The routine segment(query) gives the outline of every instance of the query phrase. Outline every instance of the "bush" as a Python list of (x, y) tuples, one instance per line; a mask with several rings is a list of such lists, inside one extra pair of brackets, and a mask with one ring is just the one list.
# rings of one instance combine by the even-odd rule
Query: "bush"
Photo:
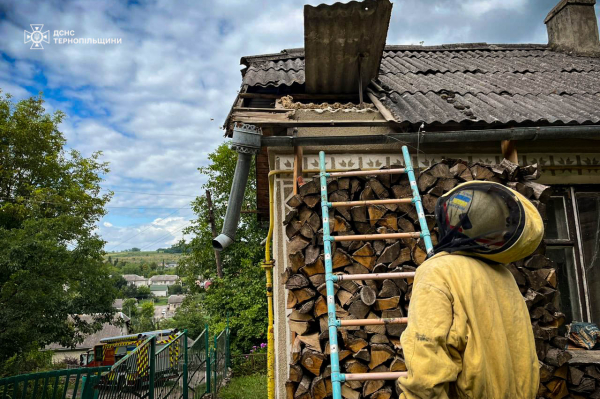
[(249, 354), (233, 355), (231, 360), (233, 375), (238, 376), (249, 375), (259, 373), (267, 373), (267, 343), (262, 343), (258, 346), (253, 346)]
[(179, 284), (176, 284), (168, 286), (168, 294), (171, 295), (178, 295), (183, 294), (183, 287)]
[(15, 355), (9, 358), (2, 364), (0, 364), (0, 377), (14, 376), (14, 375), (50, 370), (55, 368), (52, 362), (53, 351), (40, 351), (35, 349), (19, 355)]

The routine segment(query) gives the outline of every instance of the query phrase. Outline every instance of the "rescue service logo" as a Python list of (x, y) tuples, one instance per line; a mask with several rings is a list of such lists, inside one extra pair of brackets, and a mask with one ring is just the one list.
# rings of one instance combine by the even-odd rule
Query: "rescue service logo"
[[(54, 30), (52, 35), (54, 44), (63, 45), (74, 45), (88, 44), (101, 45), (122, 44), (122, 38), (111, 38), (99, 37), (95, 38), (89, 37), (75, 37), (75, 30)], [(30, 24), (32, 31), (24, 30), (24, 43), (31, 43), (30, 49), (39, 50), (44, 50), (43, 43), (50, 43), (50, 30), (43, 31), (44, 24)]]
[(30, 49), (44, 50), (43, 43), (49, 43), (49, 31), (43, 32), (43, 24), (30, 24), (32, 31), (30, 32), (26, 30), (24, 32), (24, 43), (27, 43), (31, 42), (31, 46)]

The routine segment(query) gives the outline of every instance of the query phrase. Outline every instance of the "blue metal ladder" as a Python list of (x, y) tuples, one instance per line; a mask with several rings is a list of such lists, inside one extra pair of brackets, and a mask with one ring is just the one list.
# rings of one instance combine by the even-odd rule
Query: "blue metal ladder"
[[(433, 253), (433, 247), (410, 157), (407, 146), (403, 146), (402, 150), (405, 168), (399, 169), (389, 169), (365, 171), (355, 171), (328, 173), (326, 169), (325, 154), (322, 150), (319, 154), (320, 168), (321, 204), (322, 208), (324, 252), (326, 275), (326, 285), (330, 349), (331, 367), (331, 375), (333, 399), (342, 399), (341, 384), (346, 381), (389, 380), (395, 380), (407, 374), (403, 372), (367, 373), (354, 373), (348, 374), (340, 372), (339, 355), (339, 349), (337, 339), (337, 331), (338, 327), (395, 324), (406, 324), (408, 318), (336, 320), (336, 313), (334, 291), (334, 283), (343, 280), (375, 280), (408, 278), (413, 277), (415, 273), (385, 273), (333, 275), (331, 241), (381, 240), (396, 238), (423, 238), (428, 256)], [(396, 203), (412, 203), (416, 206), (421, 232), (338, 236), (331, 236), (329, 221), (329, 208), (368, 205), (398, 204)], [(365, 201), (329, 202), (327, 194), (327, 177), (367, 176), (372, 175), (392, 174), (407, 173), (412, 191), (412, 198), (392, 199)]]

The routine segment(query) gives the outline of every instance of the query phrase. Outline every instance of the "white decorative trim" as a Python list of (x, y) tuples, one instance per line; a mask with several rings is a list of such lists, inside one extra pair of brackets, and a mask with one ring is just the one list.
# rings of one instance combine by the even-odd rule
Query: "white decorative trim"
[[(393, 165), (405, 165), (401, 154), (388, 154), (382, 153), (368, 154), (326, 154), (326, 169), (362, 169), (386, 167)], [(596, 167), (600, 165), (600, 155), (596, 153), (582, 154), (565, 154), (531, 153), (529, 154), (519, 154), (519, 164), (524, 165), (537, 163), (541, 166), (575, 166), (579, 167), (588, 165)], [(452, 154), (448, 155), (438, 154), (421, 154), (417, 157), (413, 152), (412, 157), (413, 165), (425, 168), (444, 159), (461, 159), (470, 163), (499, 164), (502, 160), (502, 156), (498, 154)], [(546, 172), (554, 176), (585, 175), (600, 176), (600, 169), (568, 169), (552, 170)], [(276, 155), (275, 162), (277, 169), (293, 169), (294, 155)], [(303, 156), (303, 170), (319, 169), (319, 159), (318, 154), (308, 154)]]

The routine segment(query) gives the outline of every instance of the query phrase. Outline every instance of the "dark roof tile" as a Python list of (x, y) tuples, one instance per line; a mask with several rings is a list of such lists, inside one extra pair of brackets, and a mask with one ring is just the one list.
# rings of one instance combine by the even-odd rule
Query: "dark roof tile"
[[(378, 82), (386, 91), (378, 94), (384, 104), (399, 122), (421, 123), (442, 123), (472, 121), (483, 121), (489, 123), (514, 123), (537, 122), (560, 123), (600, 123), (600, 58), (582, 57), (551, 51), (544, 45), (489, 45), (482, 43), (437, 46), (386, 46), (381, 64)], [(244, 72), (244, 84), (261, 87), (300, 84), (305, 84), (303, 50), (298, 48), (275, 54), (242, 58), (242, 62), (248, 67)]]
[(425, 122), (429, 124), (459, 122), (469, 120), (474, 122), (481, 121), (489, 123), (500, 123), (504, 124), (546, 121), (550, 123), (600, 123), (600, 115), (598, 111), (600, 105), (600, 95), (583, 94), (565, 95), (550, 94), (534, 95), (503, 95), (495, 93), (474, 95), (470, 93), (463, 95), (457, 94), (448, 101), (438, 94), (430, 92), (424, 94), (419, 92), (414, 94), (406, 93), (402, 95), (394, 93), (384, 99), (383, 104), (390, 109), (396, 119), (400, 121), (409, 121), (413, 123)]
[(282, 86), (280, 85), (290, 86), (295, 83), (302, 84), (305, 82), (305, 74), (304, 69), (297, 70), (291, 69), (286, 70), (282, 69), (273, 68), (265, 66), (265, 68), (258, 68), (252, 67), (247, 70), (244, 76), (243, 83), (252, 86), (258, 86), (262, 87), (271, 86)]
[(431, 91), (436, 92), (452, 92), (462, 94), (488, 94), (492, 93), (505, 94), (537, 95), (542, 94), (593, 94), (600, 93), (600, 71), (577, 73), (569, 72), (513, 73), (503, 72), (497, 73), (465, 72), (467, 73), (454, 72), (427, 74), (408, 73), (401, 76), (388, 74), (382, 74), (379, 79), (383, 87), (393, 92), (414, 94), (418, 92), (426, 93)]

